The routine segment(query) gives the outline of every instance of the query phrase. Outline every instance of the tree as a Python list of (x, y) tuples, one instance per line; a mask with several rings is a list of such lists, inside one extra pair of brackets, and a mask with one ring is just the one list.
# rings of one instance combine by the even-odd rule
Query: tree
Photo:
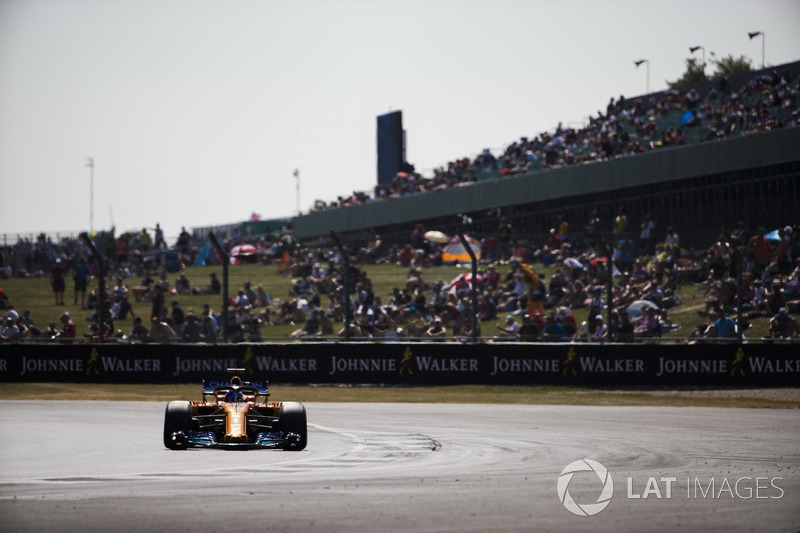
[(705, 73), (704, 69), (704, 65), (700, 64), (696, 58), (686, 58), (686, 72), (677, 80), (673, 82), (667, 81), (667, 85), (672, 88), (694, 83), (706, 81), (709, 79)]
[(668, 81), (666, 83), (670, 88), (674, 88), (686, 85), (705, 81), (714, 80), (734, 75), (750, 72), (753, 70), (752, 61), (744, 56), (737, 59), (730, 55), (716, 60), (713, 50), (710, 54), (709, 62), (714, 68), (714, 73), (710, 76), (706, 75), (704, 65), (701, 65), (696, 58), (686, 58), (686, 70), (680, 78), (672, 82)]
[(711, 79), (717, 79), (723, 77), (751, 72), (753, 68), (751, 60), (743, 56), (737, 59), (730, 55), (717, 60), (712, 59), (711, 62), (716, 68), (716, 69)]

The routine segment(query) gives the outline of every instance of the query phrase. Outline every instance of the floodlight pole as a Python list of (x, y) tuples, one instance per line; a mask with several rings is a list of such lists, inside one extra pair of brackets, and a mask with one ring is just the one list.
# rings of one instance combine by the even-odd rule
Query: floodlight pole
[(649, 66), (650, 64), (649, 60), (645, 59), (641, 59), (634, 62), (637, 69), (642, 63), (646, 63), (647, 64), (646, 71), (647, 78), (646, 83), (646, 94), (649, 94), (649, 88), (650, 70)]
[(93, 222), (94, 200), (93, 186), (94, 180), (94, 162), (92, 157), (86, 157), (87, 162), (86, 166), (88, 166), (90, 170), (90, 205), (89, 216), (90, 214), (89, 229), (90, 235), (94, 234), (93, 229)]
[(301, 214), (300, 209), (300, 178), (299, 169), (294, 169), (294, 176), (296, 179), (296, 213), (298, 216)]
[(689, 48), (690, 52), (690, 53), (694, 53), (697, 49), (702, 49), (702, 66), (703, 74), (705, 74), (705, 67), (706, 63), (705, 56), (705, 47), (703, 46), (694, 46)]

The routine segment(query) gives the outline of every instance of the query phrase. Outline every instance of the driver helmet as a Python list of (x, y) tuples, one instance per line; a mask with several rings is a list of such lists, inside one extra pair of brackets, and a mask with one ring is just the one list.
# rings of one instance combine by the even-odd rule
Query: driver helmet
[[(225, 397), (225, 401), (231, 403), (233, 403), (237, 401), (237, 393), (231, 390), (226, 393)], [(238, 394), (241, 395), (241, 393)]]

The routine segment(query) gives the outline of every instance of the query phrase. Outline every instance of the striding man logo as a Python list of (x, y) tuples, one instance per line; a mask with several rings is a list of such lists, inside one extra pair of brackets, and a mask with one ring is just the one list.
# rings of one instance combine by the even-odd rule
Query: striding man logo
[(575, 360), (576, 354), (574, 348), (570, 347), (563, 365), (563, 375), (566, 376), (570, 373), (573, 376), (577, 375), (576, 364)]
[(743, 347), (739, 347), (736, 354), (735, 358), (731, 365), (731, 369), (730, 376), (735, 376), (737, 375), (741, 377), (745, 376), (746, 374), (744, 370), (744, 363), (746, 356), (742, 348)]
[(101, 373), (98, 369), (99, 357), (99, 353), (97, 348), (93, 348), (91, 352), (90, 357), (87, 363), (86, 375), (98, 375)]
[(411, 364), (413, 354), (410, 347), (406, 347), (399, 365), (399, 375), (413, 375), (413, 370)]

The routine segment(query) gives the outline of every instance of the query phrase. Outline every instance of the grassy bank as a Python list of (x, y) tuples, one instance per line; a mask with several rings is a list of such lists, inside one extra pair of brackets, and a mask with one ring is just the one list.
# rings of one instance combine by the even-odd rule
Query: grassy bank
[[(90, 311), (81, 309), (79, 304), (73, 304), (73, 291), (70, 279), (66, 293), (65, 306), (55, 306), (53, 294), (47, 277), (3, 280), (0, 285), (9, 296), (17, 311), (29, 310), (38, 328), (43, 330), (49, 322), (55, 322), (60, 329), (58, 318), (65, 310), (70, 312), (76, 324), (79, 338), (88, 332)], [(276, 299), (286, 300), (290, 298), (291, 278), (278, 272), (275, 266), (243, 264), (229, 267), (229, 292), (232, 297), (248, 280), (253, 285), (262, 284), (266, 292)], [(697, 324), (706, 322), (697, 312), (704, 310), (704, 287), (685, 285), (678, 288), (681, 304), (669, 310), (670, 319), (680, 328), (666, 336), (677, 340), (685, 338)], [(393, 287), (404, 287), (408, 270), (394, 265), (369, 265), (363, 267), (372, 279), (374, 293), (386, 303)], [(186, 313), (192, 310), (199, 314), (204, 303), (209, 303), (212, 309), (219, 310), (222, 304), (221, 296), (205, 295), (167, 295), (166, 302), (177, 300)], [(446, 266), (427, 269), (422, 273), (426, 282), (432, 284), (438, 280), (448, 282), (460, 273), (469, 272), (468, 268)], [(221, 277), (222, 267), (192, 267), (184, 270), (193, 287), (204, 289), (209, 282), (209, 273), (214, 272)], [(262, 334), (266, 339), (286, 339), (290, 333), (302, 325), (287, 325), (263, 327)], [(752, 319), (752, 328), (746, 331), (747, 338), (758, 338), (767, 334), (768, 328), (768, 317)], [(147, 302), (135, 302), (132, 295), (130, 299), (135, 313), (146, 317), (150, 312), (151, 304)], [(482, 323), (482, 333), (489, 336), (496, 334), (495, 319)], [(132, 318), (115, 324), (116, 328), (128, 334), (132, 327)], [(574, 310), (575, 319), (580, 323), (588, 318), (588, 308)], [(555, 268), (541, 268), (538, 264), (537, 269), (549, 279)], [(140, 279), (128, 278), (124, 283), (129, 287), (139, 284)], [(168, 276), (172, 286), (178, 277), (177, 273)], [(502, 266), (498, 269), (504, 275), (509, 270), (510, 266)], [(112, 288), (117, 281), (110, 278), (107, 282)], [(500, 321), (506, 313), (499, 311)], [(342, 324), (336, 324), (338, 331)]]
[[(270, 390), (274, 401), (326, 402), (411, 403), (482, 403), (528, 405), (613, 406), (725, 407), (748, 408), (800, 408), (800, 389), (689, 390), (610, 390), (547, 386), (482, 386), (476, 385), (432, 387), (300, 386), (273, 385)], [(44, 400), (143, 401), (200, 400), (200, 385), (88, 385), (41, 383), (0, 383), (0, 400)]]

